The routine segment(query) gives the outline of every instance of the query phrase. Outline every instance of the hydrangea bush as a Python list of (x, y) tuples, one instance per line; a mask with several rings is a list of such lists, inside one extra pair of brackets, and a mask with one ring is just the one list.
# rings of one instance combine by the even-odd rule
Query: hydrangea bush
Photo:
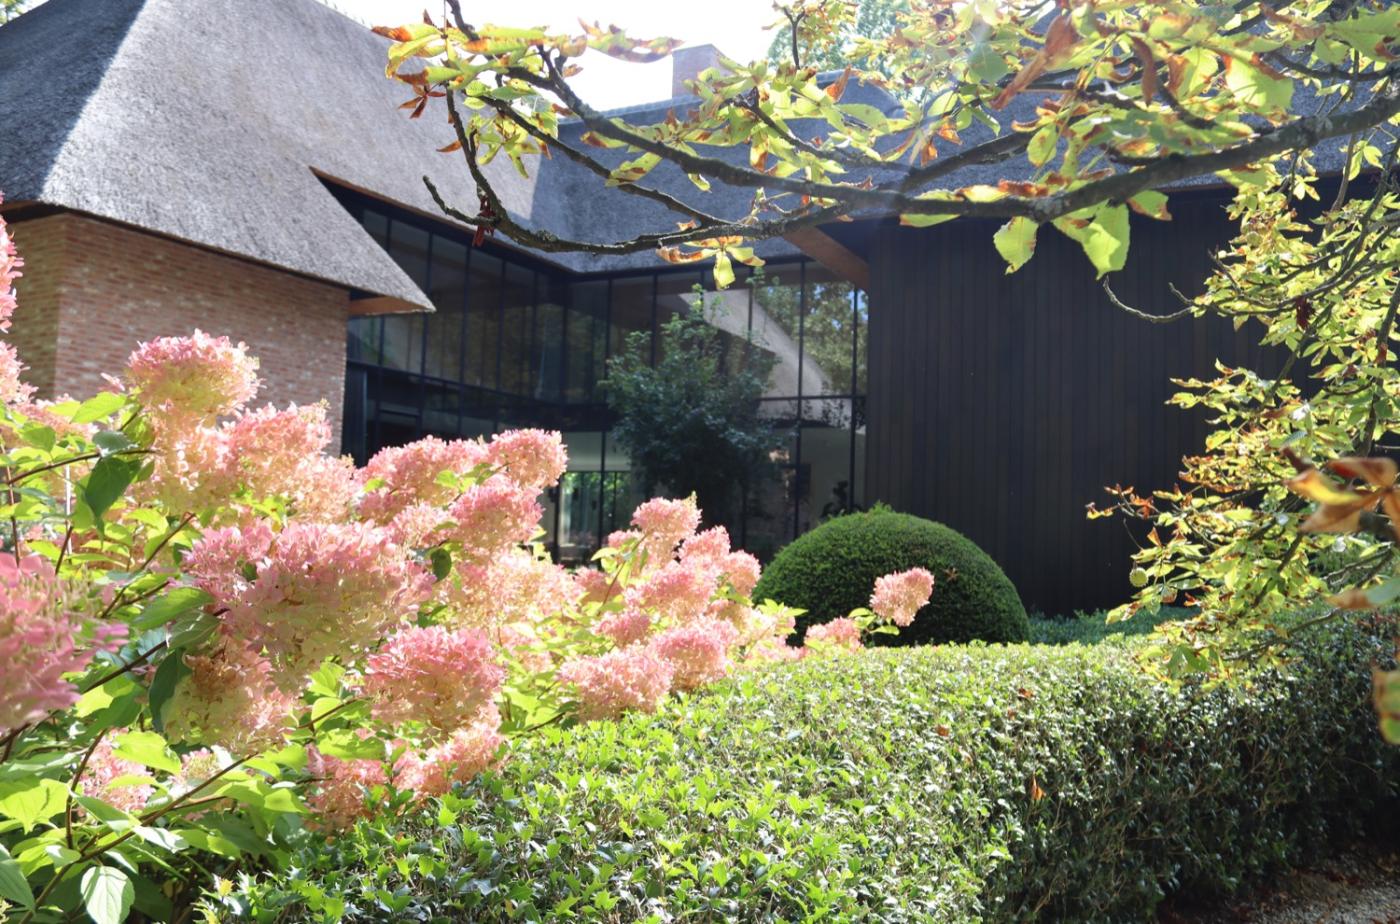
[[(4, 486), (0, 568), (0, 913), (20, 922), (67, 919), (82, 910), (100, 924), (139, 912), (163, 920), (239, 870), (278, 865), (296, 843), (437, 795), (508, 758), (510, 740), (559, 723), (612, 719), (630, 710), (655, 711), (673, 691), (690, 691), (765, 663), (858, 649), (862, 635), (904, 625), (933, 588), (927, 571), (882, 579), (869, 610), (855, 611), (839, 633), (799, 651), (787, 645), (796, 610), (750, 600), (760, 567), (719, 528), (703, 530), (694, 500), (649, 500), (588, 568), (571, 572), (551, 562), (538, 542), (539, 495), (563, 474), (567, 458), (558, 433), (521, 429), (484, 441), (426, 439), (379, 453), (362, 468), (324, 453), (332, 434), (324, 407), (255, 408), (258, 365), (241, 344), (199, 333), (141, 344), (109, 390), (84, 401), (35, 402), (13, 347), (0, 343), (0, 475)], [(0, 329), (8, 330), (19, 263), (0, 223)]]

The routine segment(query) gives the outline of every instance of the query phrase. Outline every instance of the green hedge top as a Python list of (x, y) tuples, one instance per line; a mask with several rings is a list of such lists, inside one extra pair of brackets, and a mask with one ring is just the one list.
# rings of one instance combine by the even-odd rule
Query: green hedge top
[(930, 603), (918, 613), (914, 623), (894, 638), (895, 645), (970, 641), (1013, 642), (1028, 640), (1029, 626), (1025, 610), (1015, 589), (998, 565), (970, 540), (942, 524), (885, 509), (840, 516), (801, 536), (783, 549), (765, 569), (753, 595), (756, 600), (771, 598), (808, 612), (799, 622), (799, 628), (847, 615), (854, 608), (868, 605), (876, 577), (920, 566), (934, 573), (936, 583)]
[(811, 661), (745, 676), (711, 694), (677, 700), (661, 715), (550, 731), (524, 745), (498, 775), (486, 775), (427, 815), (312, 845), (292, 870), (235, 893), (228, 903), (259, 920), (306, 920), (330, 910), (354, 920), (749, 921), (1146, 921), (1167, 892), (1220, 893), (1358, 829), (1364, 819), (1395, 818), (1400, 752), (1381, 743), (1367, 699), (1370, 667), (1393, 654), (1394, 623), (1333, 629), (1314, 637), (1296, 667), (1206, 689), (1171, 689), (1147, 679), (1132, 661), (1131, 643), (1054, 647), (943, 646)]

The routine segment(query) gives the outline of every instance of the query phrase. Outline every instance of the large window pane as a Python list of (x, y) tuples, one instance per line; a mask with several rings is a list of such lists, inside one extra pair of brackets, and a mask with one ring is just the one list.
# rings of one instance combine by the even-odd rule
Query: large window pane
[(597, 392), (597, 381), (603, 377), (607, 346), (608, 281), (601, 280), (570, 284), (569, 305), (567, 316), (565, 369), (565, 401), (572, 403), (590, 403), (601, 399)]
[(497, 372), (503, 264), (501, 260), (476, 249), (471, 255), (468, 275), (466, 357), (464, 380), (467, 384), (492, 389), (497, 387)]
[(802, 367), (800, 348), (800, 311), (801, 305), (800, 264), (780, 264), (767, 267), (763, 273), (755, 278), (752, 288), (752, 330), (755, 343), (773, 354), (775, 360), (767, 394), (771, 397), (794, 397), (799, 395), (799, 377), (808, 374)]
[(868, 387), (868, 340), (869, 300), (868, 293), (859, 289), (856, 294), (857, 338), (856, 381), (856, 394), (866, 395)]
[(857, 350), (857, 318), (853, 287), (850, 283), (840, 280), (819, 264), (807, 263), (804, 274), (806, 293), (803, 332), (803, 395), (829, 394), (852, 395), (854, 386), (853, 373)]
[(541, 401), (556, 402), (562, 399), (565, 308), (563, 304), (567, 294), (565, 287), (540, 274), (538, 285), (538, 304), (536, 310), (532, 372), (534, 396)]
[(433, 235), (431, 249), (431, 285), (428, 293), (436, 309), (435, 313), (426, 317), (427, 330), (424, 371), (426, 375), (453, 381), (459, 380), (461, 375), (465, 298), (467, 282), (467, 250), (465, 245), (439, 235)]
[(802, 401), (803, 414), (797, 484), (798, 530), (804, 532), (835, 516), (853, 511), (858, 503), (855, 474), (856, 432), (852, 401), (848, 399), (822, 398)]
[(414, 372), (421, 372), (423, 330), (423, 316), (419, 314), (398, 314), (384, 317), (381, 364), (389, 368)]
[(736, 538), (745, 548), (766, 561), (794, 537), (797, 488), (797, 443), (796, 438), (797, 404), (790, 400), (765, 400), (759, 413), (785, 435), (773, 455), (774, 467), (769, 477), (748, 486), (744, 503), (744, 522)]
[(530, 378), (531, 356), (534, 333), (535, 273), (529, 269), (508, 262), (506, 269), (501, 334), (501, 368), (500, 390), (511, 395), (532, 395)]
[(649, 360), (652, 354), (652, 343), (649, 336), (652, 330), (654, 277), (647, 276), (613, 279), (611, 309), (610, 354), (615, 357), (623, 354), (632, 340), (639, 335), (643, 357)]

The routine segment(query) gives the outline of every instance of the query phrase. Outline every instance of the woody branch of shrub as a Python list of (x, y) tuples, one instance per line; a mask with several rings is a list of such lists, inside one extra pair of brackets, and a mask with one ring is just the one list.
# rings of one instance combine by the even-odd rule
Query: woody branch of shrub
[[(1159, 187), (1214, 174), (1244, 189), (1267, 185), (1267, 166), (1280, 159), (1390, 123), (1400, 111), (1395, 62), (1396, 12), (1382, 3), (1312, 2), (1304, 10), (1247, 2), (1210, 7), (1171, 1), (1061, 6), (1048, 18), (1044, 2), (1013, 2), (987, 7), (926, 7), (900, 12), (892, 34), (851, 40), (853, 9), (839, 0), (805, 0), (785, 5), (783, 21), (799, 24), (803, 46), (845, 57), (839, 76), (791, 62), (723, 62), (687, 84), (697, 99), (676, 105), (655, 123), (597, 111), (571, 87), (587, 49), (639, 64), (667, 57), (680, 43), (672, 39), (638, 40), (618, 28), (587, 24), (576, 35), (469, 23), (452, 0), (449, 19), (377, 29), (392, 40), (387, 72), (414, 89), (406, 106), (416, 119), (441, 99), (453, 137), (443, 150), (460, 152), (479, 194), (474, 208), (446, 203), (429, 177), (423, 178), (443, 211), (486, 235), (498, 232), (535, 250), (622, 254), (653, 249), (670, 262), (714, 258), (721, 285), (731, 278), (730, 261), (757, 262), (748, 243), (858, 214), (898, 215), (905, 224), (922, 226), (962, 216), (1007, 219), (995, 240), (1013, 270), (1032, 257), (1038, 227), (1048, 223), (1079, 242), (1100, 273), (1121, 269), (1128, 249), (1128, 210), (1167, 219)], [(676, 215), (680, 227), (607, 240), (571, 239), (512, 217), (497, 193), (485, 165), (501, 156), (527, 176), (532, 158), (557, 154), (584, 168), (603, 185), (662, 204)], [(999, 163), (1030, 178), (991, 185), (945, 185), (962, 167)], [(725, 214), (705, 204), (712, 183), (753, 192), (746, 212)], [(690, 195), (663, 189), (650, 176), (663, 163), (685, 172), (696, 188)], [(582, 125), (579, 143), (560, 136), (566, 118)], [(879, 105), (851, 90), (862, 85), (880, 91)], [(1297, 107), (1304, 94), (1315, 95), (1315, 106)], [(728, 148), (744, 157), (715, 156)]]

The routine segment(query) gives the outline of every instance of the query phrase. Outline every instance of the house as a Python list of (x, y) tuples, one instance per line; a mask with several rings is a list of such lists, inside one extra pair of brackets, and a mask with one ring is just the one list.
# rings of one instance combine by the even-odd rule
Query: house
[[(437, 151), (452, 138), (440, 112), (412, 121), (398, 108), (406, 91), (383, 76), (385, 41), (316, 0), (52, 0), (0, 29), (0, 192), (26, 266), (12, 338), (42, 394), (90, 393), (139, 340), (199, 328), (245, 341), (262, 361), (263, 397), (275, 402), (328, 400), (344, 449), (362, 461), (380, 447), (430, 434), (471, 436), (524, 425), (564, 431), (571, 469), (548, 503), (547, 539), (561, 557), (582, 557), (625, 521), (639, 497), (626, 452), (613, 441), (597, 381), (630, 332), (653, 332), (699, 285), (713, 289), (707, 270), (668, 266), (646, 253), (623, 258), (534, 254), (495, 239), (473, 248), (470, 233), (438, 212), (420, 178), (430, 175), (448, 200), (474, 207), (476, 194), (459, 159)], [(1112, 307), (1075, 244), (1045, 231), (1035, 260), (1009, 277), (991, 243), (992, 226), (964, 220), (917, 231), (875, 217), (763, 244), (764, 272), (716, 296), (715, 322), (734, 336), (750, 334), (776, 358), (764, 412), (786, 435), (781, 478), (750, 498), (737, 539), (763, 556), (837, 510), (880, 502), (953, 525), (986, 549), (1014, 580), (1028, 607), (1060, 612), (1121, 602), (1133, 539), (1119, 523), (1087, 522), (1084, 508), (1114, 482), (1149, 490), (1173, 484), (1180, 456), (1201, 446), (1204, 420), (1165, 406), (1174, 377), (1211, 374), (1213, 362), (1258, 359), (1248, 333), (1201, 321), (1151, 326)], [(539, 162), (527, 180), (500, 163), (489, 168), (508, 209), (531, 224), (585, 237), (669, 227), (674, 218), (658, 205), (608, 189), (561, 157)], [(1174, 194), (1172, 223), (1139, 222), (1119, 294), (1154, 312), (1176, 306), (1168, 284), (1192, 292), (1208, 271), (1210, 249), (1229, 239), (1223, 191), (1199, 186)], [(676, 70), (694, 74), (714, 49), (683, 50)], [(679, 96), (630, 113), (641, 121), (688, 104)], [(950, 183), (1002, 178), (997, 166), (979, 166)], [(706, 202), (740, 207), (750, 193), (731, 189)], [(654, 177), (684, 191), (685, 178), (662, 167)]]

